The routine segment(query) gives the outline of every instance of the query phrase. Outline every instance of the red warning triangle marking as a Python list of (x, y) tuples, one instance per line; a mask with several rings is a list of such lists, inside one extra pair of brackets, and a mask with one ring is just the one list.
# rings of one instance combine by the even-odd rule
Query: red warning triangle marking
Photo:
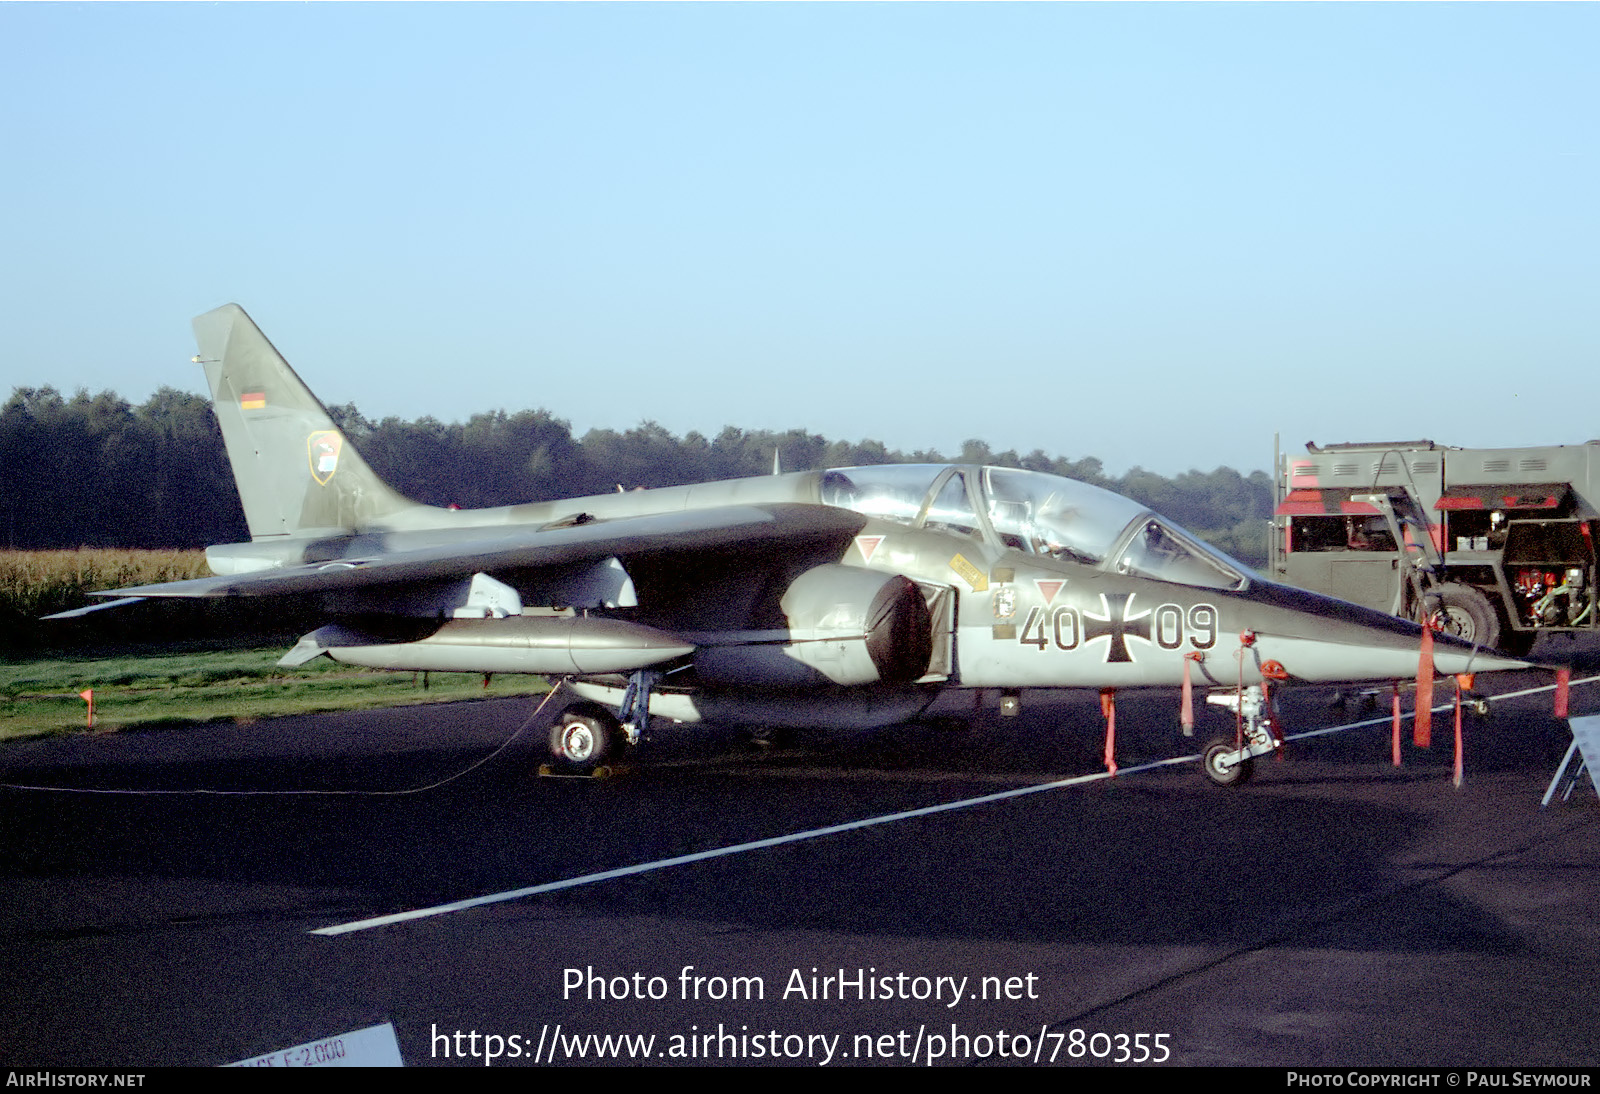
[(1044, 599), (1046, 607), (1051, 605), (1062, 587), (1066, 584), (1066, 580), (1052, 580), (1036, 579), (1035, 583)]
[(886, 537), (882, 535), (866, 535), (855, 537), (854, 542), (865, 562), (870, 564), (877, 549)]

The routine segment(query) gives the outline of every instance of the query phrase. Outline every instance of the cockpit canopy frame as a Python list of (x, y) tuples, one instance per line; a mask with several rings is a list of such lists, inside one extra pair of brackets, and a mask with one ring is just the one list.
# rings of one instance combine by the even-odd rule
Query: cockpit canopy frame
[(907, 525), (972, 536), (996, 546), (1098, 568), (1187, 585), (1236, 590), (1245, 589), (1253, 575), (1249, 568), (1133, 500), (1089, 484), (1046, 473), (1017, 468), (910, 464), (833, 469), (822, 474), (823, 503)]

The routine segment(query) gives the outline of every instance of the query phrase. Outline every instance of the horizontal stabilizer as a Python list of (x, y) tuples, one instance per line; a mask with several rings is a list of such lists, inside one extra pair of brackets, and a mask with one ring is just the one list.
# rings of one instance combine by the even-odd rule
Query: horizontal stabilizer
[(75, 609), (49, 615), (41, 618), (46, 621), (53, 621), (79, 618), (95, 612), (121, 607), (141, 602), (147, 598), (142, 596), (126, 597), (104, 602), (97, 603)]

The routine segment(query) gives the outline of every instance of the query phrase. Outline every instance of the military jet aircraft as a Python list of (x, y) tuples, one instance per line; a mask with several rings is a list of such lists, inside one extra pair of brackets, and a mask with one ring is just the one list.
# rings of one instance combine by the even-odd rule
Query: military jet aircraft
[[(344, 663), (395, 670), (541, 674), (561, 679), (562, 701), (549, 738), (554, 759), (572, 770), (591, 770), (640, 737), (654, 718), (767, 727), (878, 727), (916, 718), (946, 689), (991, 689), (1014, 711), (1024, 689), (1202, 687), (1238, 711), (1241, 730), (1207, 749), (1204, 770), (1219, 784), (1242, 780), (1253, 758), (1275, 746), (1263, 689), (1273, 681), (1327, 683), (1411, 678), (1418, 672), (1420, 628), (1410, 622), (1268, 581), (1133, 500), (1059, 476), (1003, 467), (891, 465), (812, 471), (477, 510), (436, 509), (401, 497), (371, 470), (319, 402), (241, 308), (230, 303), (193, 322), (252, 541), (208, 548), (213, 577), (120, 590), (118, 603), (146, 597), (312, 597), (329, 619), (285, 655), (290, 666), (324, 655)], [(1448, 675), (1524, 666), (1439, 635), (1433, 658)]]

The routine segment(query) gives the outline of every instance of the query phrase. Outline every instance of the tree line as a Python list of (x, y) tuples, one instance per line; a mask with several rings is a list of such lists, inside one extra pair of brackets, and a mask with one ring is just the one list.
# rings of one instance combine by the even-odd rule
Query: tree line
[[(982, 440), (968, 440), (957, 453), (892, 450), (872, 439), (852, 444), (797, 430), (778, 432), (727, 427), (711, 439), (695, 431), (679, 438), (652, 421), (623, 432), (598, 428), (574, 438), (569, 423), (541, 410), (474, 414), (466, 423), (391, 417), (374, 423), (350, 403), (329, 411), (375, 471), (408, 497), (430, 504), (475, 508), (607, 492), (618, 488), (668, 486), (769, 473), (776, 449), (785, 471), (890, 463), (961, 462), (994, 464), (1053, 473), (1116, 491), (1149, 506), (1250, 564), (1264, 563), (1272, 501), (1272, 480), (1260, 470), (1246, 475), (1225, 467), (1167, 478), (1136, 467), (1121, 477), (1106, 476), (1101, 460), (993, 450)], [(207, 398), (164, 387), (138, 407), (109, 391), (63, 396), (57, 389), (17, 387), (0, 412), (0, 542), (13, 549), (62, 549), (78, 547), (188, 548), (249, 538), (218, 428)]]

